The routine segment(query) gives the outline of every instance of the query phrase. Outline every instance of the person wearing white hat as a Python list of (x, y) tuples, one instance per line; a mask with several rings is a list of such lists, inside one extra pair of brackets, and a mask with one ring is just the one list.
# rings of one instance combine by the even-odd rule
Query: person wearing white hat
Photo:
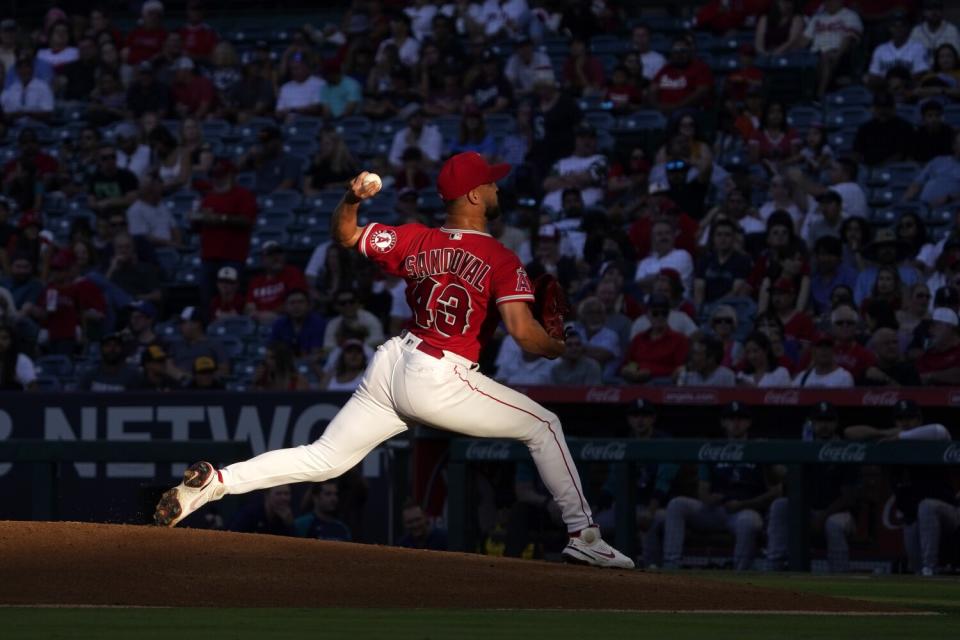
[(927, 385), (953, 385), (960, 384), (960, 320), (956, 311), (946, 307), (936, 307), (932, 315), (932, 323), (930, 331), (932, 340), (927, 349), (917, 360), (917, 369), (921, 376), (922, 381)]

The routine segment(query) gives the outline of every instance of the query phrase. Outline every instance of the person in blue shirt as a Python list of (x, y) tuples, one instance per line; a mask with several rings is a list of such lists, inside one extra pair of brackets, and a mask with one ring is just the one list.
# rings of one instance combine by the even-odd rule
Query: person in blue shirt
[(836, 237), (829, 236), (821, 236), (815, 243), (813, 267), (811, 275), (811, 299), (816, 315), (831, 310), (831, 295), (835, 288), (840, 285), (848, 287), (852, 290), (857, 280), (857, 271), (842, 262), (843, 248), (842, 241)]
[(336, 517), (339, 504), (339, 488), (336, 480), (327, 480), (313, 485), (310, 490), (310, 497), (313, 507), (312, 512), (296, 518), (294, 522), (294, 530), (297, 536), (316, 539), (348, 542), (353, 539), (349, 527)]
[(287, 295), (285, 301), (285, 311), (274, 322), (271, 328), (271, 341), (277, 341), (288, 344), (296, 357), (312, 356), (316, 355), (322, 350), (326, 323), (323, 317), (318, 313), (310, 309), (310, 304), (307, 292), (302, 289), (293, 289)]
[[(671, 569), (679, 568), (687, 525), (705, 531), (728, 531), (735, 536), (733, 563), (736, 570), (750, 570), (756, 555), (757, 544), (763, 525), (762, 514), (774, 499), (782, 494), (781, 480), (774, 471), (759, 464), (722, 460), (727, 449), (735, 450), (737, 444), (747, 439), (752, 420), (749, 408), (735, 400), (722, 410), (721, 423), (729, 443), (717, 445), (719, 462), (700, 465), (698, 498), (679, 496), (668, 502), (664, 530), (664, 567)], [(730, 457), (736, 457), (731, 450)]]
[(960, 131), (954, 137), (951, 155), (938, 156), (931, 160), (917, 176), (915, 180), (904, 193), (903, 200), (909, 201), (919, 196), (920, 200), (932, 207), (941, 207), (957, 203), (960, 199)]
[(402, 511), (402, 519), (405, 533), (397, 542), (398, 546), (407, 548), (446, 551), (448, 547), (448, 538), (446, 530), (435, 526), (426, 515), (420, 505), (411, 499), (404, 503)]
[(898, 271), (902, 285), (908, 288), (920, 281), (920, 275), (908, 260), (909, 256), (909, 250), (905, 242), (900, 240), (893, 229), (879, 229), (872, 240), (863, 250), (862, 255), (871, 263), (859, 272), (854, 290), (854, 300), (858, 306), (870, 296), (879, 271), (881, 267), (890, 267)]

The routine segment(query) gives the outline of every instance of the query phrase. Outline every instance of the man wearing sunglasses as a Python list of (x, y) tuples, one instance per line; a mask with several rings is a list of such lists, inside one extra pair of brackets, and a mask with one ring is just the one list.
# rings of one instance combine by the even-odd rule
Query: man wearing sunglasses
[(551, 337), (530, 311), (534, 291), (519, 259), (487, 233), (487, 221), (500, 215), (496, 183), (509, 173), (509, 164), (490, 165), (475, 151), (453, 155), (440, 170), (437, 186), (446, 208), (446, 225), (436, 229), (417, 224), (391, 226), (375, 222), (359, 227), (356, 221), (359, 205), (376, 194), (380, 187), (363, 172), (354, 179), (333, 214), (331, 224), (333, 239), (345, 248), (355, 248), (389, 274), (407, 281), (406, 297), (414, 316), (405, 332), (380, 346), (367, 368), (357, 390), (317, 441), (307, 446), (272, 451), (217, 471), (209, 462), (197, 462), (185, 471), (183, 483), (164, 494), (155, 513), (156, 524), (171, 527), (202, 505), (230, 493), (244, 493), (295, 481), (319, 482), (339, 476), (357, 464), (380, 443), (418, 423), (471, 436), (517, 439), (527, 445), (551, 500), (557, 504), (570, 537), (562, 554), (571, 561), (609, 568), (634, 568), (634, 562), (602, 541), (569, 452), (558, 417), (524, 395), (492, 380), (479, 371), (479, 353), (501, 322), (524, 351), (554, 360), (565, 352), (564, 340)]
[(88, 182), (89, 206), (95, 211), (107, 214), (117, 211), (125, 212), (136, 200), (138, 186), (138, 180), (132, 172), (118, 167), (116, 148), (111, 144), (105, 143), (100, 146), (97, 156), (98, 165), (96, 171)]

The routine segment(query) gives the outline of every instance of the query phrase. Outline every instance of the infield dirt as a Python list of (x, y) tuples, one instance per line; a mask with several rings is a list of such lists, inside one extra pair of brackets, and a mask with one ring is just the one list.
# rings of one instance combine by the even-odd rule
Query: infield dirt
[(759, 611), (880, 612), (892, 610), (872, 603), (709, 580), (691, 576), (589, 568), (542, 562), (495, 558), (469, 554), (420, 551), (378, 546), (188, 529), (163, 529), (144, 526), (0, 521), (0, 605), (31, 605), (383, 608), (592, 609), (683, 611)]

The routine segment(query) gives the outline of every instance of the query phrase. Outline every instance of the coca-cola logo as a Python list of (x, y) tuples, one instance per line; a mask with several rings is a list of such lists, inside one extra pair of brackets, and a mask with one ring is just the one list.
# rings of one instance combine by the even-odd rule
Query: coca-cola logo
[(730, 442), (726, 443), (707, 443), (702, 445), (698, 453), (698, 459), (701, 461), (724, 462), (738, 462), (744, 460), (745, 450), (745, 445), (741, 443)]
[(616, 403), (621, 401), (621, 389), (616, 387), (591, 387), (586, 391), (585, 400), (588, 402), (601, 402)]
[(719, 396), (717, 392), (708, 390), (699, 391), (691, 390), (670, 390), (663, 393), (663, 400), (665, 403), (678, 404), (717, 404), (719, 401)]
[(865, 461), (867, 448), (865, 444), (857, 443), (825, 443), (818, 452), (818, 460), (822, 462), (861, 462)]
[(583, 445), (580, 454), (581, 459), (585, 461), (619, 461), (624, 460), (626, 453), (626, 443), (622, 442), (596, 443), (589, 442)]
[(800, 396), (799, 391), (786, 389), (781, 390), (770, 390), (765, 392), (763, 399), (763, 404), (768, 405), (798, 405), (800, 401)]
[(951, 464), (960, 464), (960, 444), (952, 444), (944, 451), (943, 458), (943, 462)]
[(510, 448), (510, 444), (503, 442), (473, 442), (466, 449), (466, 460), (497, 460), (502, 461), (509, 459)]
[(900, 398), (899, 392), (891, 390), (891, 391), (874, 392), (868, 391), (864, 392), (861, 401), (863, 406), (891, 406), (897, 403)]

